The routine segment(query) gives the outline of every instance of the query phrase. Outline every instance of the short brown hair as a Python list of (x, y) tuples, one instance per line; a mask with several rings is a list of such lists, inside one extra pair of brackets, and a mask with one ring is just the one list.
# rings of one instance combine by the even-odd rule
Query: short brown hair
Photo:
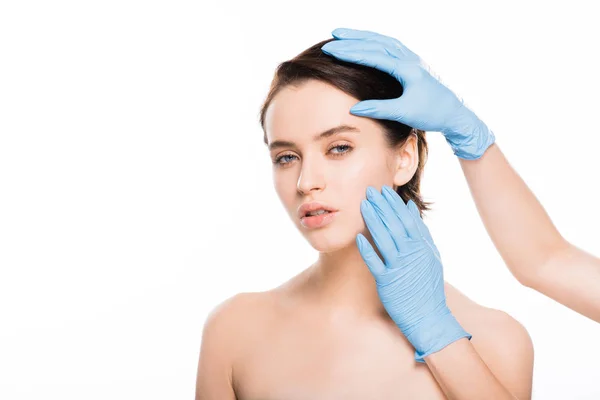
[[(260, 123), (264, 133), (263, 141), (267, 144), (267, 140), (265, 128), (265, 117), (268, 107), (277, 93), (283, 88), (289, 85), (297, 85), (310, 80), (316, 80), (328, 83), (360, 101), (371, 99), (392, 99), (401, 96), (403, 92), (403, 88), (400, 82), (390, 75), (377, 69), (356, 64), (342, 61), (324, 53), (321, 48), (324, 44), (336, 39), (327, 39), (312, 46), (302, 52), (292, 59), (281, 63), (277, 68), (267, 96), (260, 109)], [(412, 128), (404, 124), (395, 121), (379, 119), (374, 119), (385, 131), (388, 144), (393, 147), (403, 144), (412, 133), (416, 134), (418, 141), (418, 147), (419, 163), (414, 175), (409, 182), (397, 188), (397, 192), (405, 202), (412, 200), (417, 206), (421, 213), (429, 209), (430, 202), (423, 201), (420, 192), (420, 183), (423, 170), (427, 158), (428, 148), (424, 131)]]

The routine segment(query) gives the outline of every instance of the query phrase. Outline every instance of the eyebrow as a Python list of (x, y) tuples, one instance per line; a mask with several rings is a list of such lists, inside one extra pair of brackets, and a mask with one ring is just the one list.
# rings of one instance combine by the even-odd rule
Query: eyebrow
[[(329, 129), (318, 134), (313, 137), (313, 141), (318, 141), (342, 132), (360, 132), (359, 128), (352, 126), (343, 124)], [(277, 140), (268, 144), (268, 149), (271, 150), (282, 147), (296, 147), (296, 144), (294, 142), (282, 140)]]

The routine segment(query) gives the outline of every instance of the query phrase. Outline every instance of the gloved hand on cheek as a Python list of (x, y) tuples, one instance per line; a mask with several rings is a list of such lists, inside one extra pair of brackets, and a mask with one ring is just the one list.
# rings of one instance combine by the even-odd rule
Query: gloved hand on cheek
[(357, 244), (361, 255), (375, 279), (378, 294), (384, 307), (392, 319), (415, 349), (415, 359), (420, 362), (428, 355), (438, 351), (455, 341), (465, 337), (471, 339), (471, 335), (464, 330), (447, 307), (444, 289), (443, 268), (440, 256), (428, 229), (422, 220), (416, 204), (410, 200), (406, 205), (401, 197), (389, 186), (384, 186), (381, 193), (372, 187), (367, 188), (367, 199), (361, 203), (361, 213), (376, 246), (383, 258), (382, 261), (363, 234), (357, 234)]

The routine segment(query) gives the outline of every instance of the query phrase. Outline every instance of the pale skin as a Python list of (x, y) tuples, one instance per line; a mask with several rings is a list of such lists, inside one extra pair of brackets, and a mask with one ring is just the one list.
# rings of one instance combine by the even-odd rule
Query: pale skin
[[(504, 312), (479, 306), (446, 282), (445, 289), (448, 307), (459, 322), (474, 337), (470, 340), (462, 339), (425, 358), (425, 364), (415, 362), (413, 348), (387, 314), (377, 294), (375, 283), (356, 246), (355, 237), (359, 232), (371, 238), (360, 213), (360, 201), (365, 198), (366, 187), (370, 185), (380, 189), (384, 184), (396, 187), (409, 181), (419, 164), (416, 137), (412, 137), (399, 149), (388, 149), (380, 126), (372, 120), (351, 115), (348, 110), (358, 100), (322, 82), (310, 81), (297, 87), (287, 87), (276, 96), (267, 113), (266, 130), (269, 143), (285, 140), (296, 144), (270, 149), (270, 157), (287, 164), (273, 166), (274, 188), (293, 222), (319, 254), (316, 262), (280, 286), (265, 292), (239, 294), (225, 301), (214, 310), (205, 322), (200, 353), (196, 391), (196, 400), (384, 399), (433, 399), (530, 398), (533, 363), (533, 346), (524, 327)], [(298, 205), (313, 200), (322, 201), (340, 210), (334, 222), (320, 229), (310, 230), (301, 225), (295, 213)], [(355, 127), (353, 131), (343, 130), (314, 142), (312, 136), (340, 124)]]
[(518, 174), (510, 165), (497, 144), (492, 144), (478, 160), (459, 160), (477, 208), (485, 227), (493, 242), (511, 272), (522, 284), (538, 291), (591, 319), (600, 322), (600, 259), (578, 248), (562, 237), (538, 200)]

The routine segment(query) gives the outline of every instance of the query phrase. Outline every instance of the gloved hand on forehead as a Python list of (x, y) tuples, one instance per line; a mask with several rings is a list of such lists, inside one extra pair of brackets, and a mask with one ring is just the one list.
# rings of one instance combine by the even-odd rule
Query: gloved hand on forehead
[(381, 260), (369, 242), (362, 234), (358, 234), (356, 240), (361, 256), (374, 277), (379, 297), (389, 315), (415, 349), (415, 359), (420, 362), (424, 362), (424, 357), (442, 349), (451, 343), (464, 337), (471, 338), (454, 317), (446, 304), (442, 264), (439, 252), (435, 245), (428, 229), (422, 220), (417, 206), (412, 200), (405, 204), (401, 197), (389, 186), (383, 186), (381, 193), (372, 187), (367, 188), (367, 199), (361, 203), (361, 213), (375, 244), (384, 260)]
[(398, 99), (380, 100), (364, 100), (353, 106), (350, 111), (353, 115), (379, 119), (393, 120), (414, 128), (426, 131), (437, 131), (443, 134), (456, 156), (465, 159), (478, 159), (495, 140), (493, 132), (466, 106), (462, 100), (439, 80), (419, 57), (396, 39), (373, 32), (339, 28), (331, 33), (336, 40), (327, 43), (322, 47), (322, 51), (338, 59), (378, 69), (391, 75), (403, 85), (403, 93)]

